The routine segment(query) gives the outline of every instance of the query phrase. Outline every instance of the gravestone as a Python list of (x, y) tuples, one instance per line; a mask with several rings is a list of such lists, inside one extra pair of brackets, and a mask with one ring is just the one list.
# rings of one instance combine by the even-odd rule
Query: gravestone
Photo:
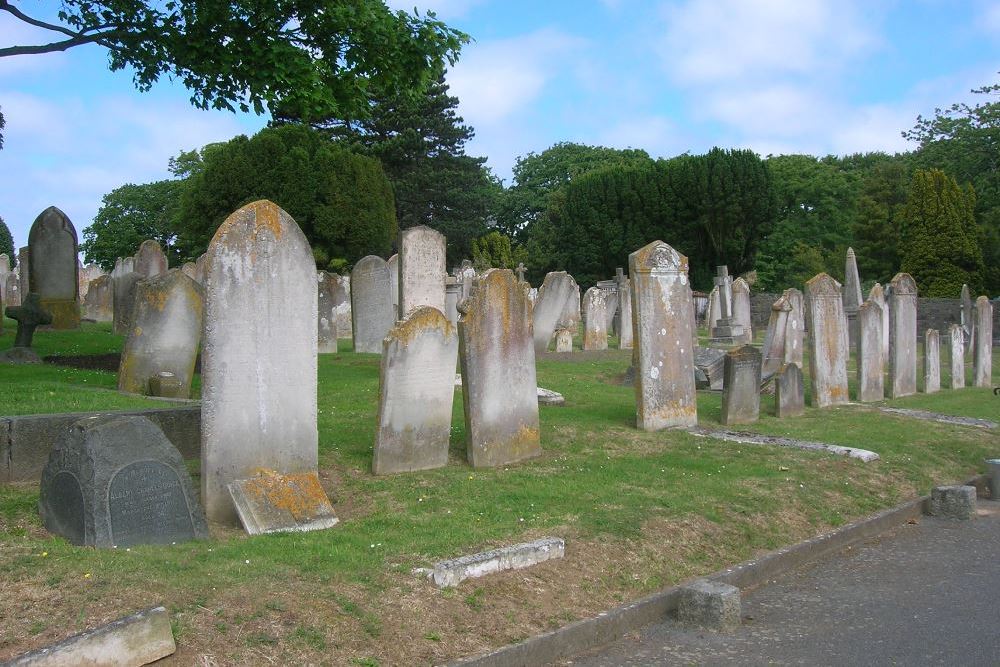
[(90, 264), (78, 269), (79, 281), (79, 297), (82, 303), (89, 293), (91, 283), (98, 278), (106, 274), (101, 267), (95, 264)]
[(688, 259), (663, 241), (654, 241), (629, 255), (629, 272), (631, 279), (631, 297), (635, 337), (632, 360), (635, 369), (636, 425), (641, 430), (654, 431), (670, 427), (688, 427), (697, 425), (697, 411), (693, 341), (696, 330), (690, 284), (688, 280)]
[(14, 275), (10, 267), (10, 257), (5, 253), (0, 253), (0, 303), (8, 304), (7, 292), (8, 288), (8, 277)]
[(133, 270), (143, 278), (151, 278), (162, 274), (166, 272), (168, 268), (168, 263), (167, 258), (159, 244), (155, 240), (147, 239), (141, 243), (134, 257)]
[(125, 335), (129, 329), (131, 313), (134, 303), (136, 284), (142, 279), (141, 275), (133, 271), (134, 261), (132, 257), (116, 259), (116, 265), (111, 274), (113, 311), (113, 329), (116, 334)]
[(976, 299), (973, 315), (974, 321), (973, 386), (978, 387), (990, 387), (992, 370), (992, 343), (993, 337), (992, 326), (993, 322), (992, 311), (992, 305), (986, 296), (981, 296)]
[(617, 283), (613, 280), (602, 280), (597, 282), (596, 287), (604, 292), (606, 306), (604, 310), (606, 315), (605, 332), (618, 334), (615, 328), (616, 314), (619, 303)]
[(697, 346), (694, 350), (694, 360), (696, 384), (697, 389), (710, 389), (716, 391), (721, 391), (724, 383), (724, 363), (726, 351), (718, 348)]
[(568, 299), (557, 327), (568, 329), (575, 334), (582, 319), (581, 296), (579, 285), (575, 284), (573, 291), (573, 295)]
[(462, 296), (460, 301), (468, 298), (471, 294), (477, 274), (475, 269), (471, 260), (463, 259), (457, 271), (456, 278), (458, 278), (462, 285)]
[(351, 284), (350, 276), (340, 275), (339, 278), (339, 284), (338, 289), (335, 295), (334, 316), (336, 331), (338, 338), (348, 338), (352, 336)]
[(437, 468), (447, 464), (453, 405), (455, 370), (458, 353), (458, 337), (455, 328), (439, 310), (429, 307), (421, 307), (393, 327), (385, 338), (381, 362), (378, 422), (374, 448), (373, 472), (378, 475)]
[(208, 257), (207, 253), (202, 253), (196, 260), (195, 264), (197, 277), (195, 278), (198, 283), (205, 287), (205, 284), (208, 267)]
[(317, 284), (313, 254), (303, 232), (289, 215), (271, 201), (261, 200), (244, 206), (229, 216), (217, 231), (208, 248), (202, 376), (202, 497), (209, 520), (235, 524), (237, 517), (228, 488), (229, 482), (252, 477), (260, 467), (282, 474), (310, 473), (317, 470)]
[(961, 325), (952, 322), (949, 328), (949, 355), (950, 377), (950, 388), (953, 389), (965, 388), (965, 350), (963, 329)]
[(317, 349), (319, 353), (336, 353), (338, 349), (338, 337), (336, 317), (336, 307), (338, 299), (338, 291), (341, 291), (340, 276), (324, 271), (318, 271), (316, 275), (317, 289)]
[(22, 302), (20, 283), (17, 274), (12, 272), (6, 276), (6, 289), (3, 302), (6, 306), (19, 306)]
[(709, 300), (704, 325), (706, 329), (710, 330), (715, 327), (717, 322), (721, 316), (720, 295), (718, 286), (716, 284), (709, 293)]
[(939, 332), (934, 329), (929, 329), (925, 332), (924, 343), (924, 393), (937, 393), (940, 389), (940, 347)]
[(30, 291), (30, 249), (27, 245), (19, 249), (17, 266), (21, 293), (23, 299)]
[(458, 308), (458, 304), (461, 297), (461, 286), (457, 279), (453, 276), (447, 276), (445, 280), (445, 315), (449, 322), (456, 327), (459, 317)]
[(743, 340), (744, 334), (743, 328), (732, 316), (732, 283), (726, 266), (718, 266), (717, 274), (713, 281), (718, 290), (720, 312), (720, 316), (710, 331), (710, 345), (726, 347), (737, 345)]
[(181, 267), (181, 271), (190, 278), (196, 282), (201, 283), (197, 264), (193, 262), (185, 262)]
[(847, 368), (849, 354), (847, 333), (840, 284), (827, 274), (822, 273), (806, 282), (806, 300), (809, 310), (808, 330), (810, 367), (812, 379), (812, 407), (824, 407), (849, 403)]
[(583, 345), (583, 350), (606, 350), (608, 346), (608, 311), (610, 307), (608, 291), (595, 286), (588, 289), (582, 299), (582, 313), (584, 322)]
[(881, 310), (882, 316), (882, 349), (883, 373), (888, 363), (889, 355), (890, 326), (889, 309), (884, 290), (880, 283), (875, 283), (869, 293), (868, 299), (877, 304)]
[(858, 329), (857, 314), (863, 299), (860, 279), (854, 249), (849, 247), (846, 254), (845, 267), (845, 281), (843, 287), (843, 294), (844, 308), (848, 323), (849, 344), (853, 347), (857, 346)]
[(803, 295), (801, 291), (795, 288), (787, 288), (782, 295), (787, 301), (791, 308), (789, 313), (785, 330), (785, 344), (784, 363), (795, 363), (801, 371), (803, 367), (805, 350), (804, 339), (806, 328), (805, 324), (806, 320)]
[(468, 456), (473, 467), (493, 467), (536, 456), (541, 453), (534, 347), (532, 339), (531, 311), (526, 284), (517, 282), (509, 269), (492, 269), (479, 276), (471, 296), (458, 306), (462, 317), (459, 322), (460, 354)]
[(618, 332), (619, 340), (619, 349), (633, 349), (633, 329), (630, 278), (625, 278), (620, 282), (619, 301), (619, 313), (618, 318), (620, 323)]
[(446, 239), (444, 235), (426, 226), (420, 225), (400, 231), (399, 248), (399, 302), (398, 319), (404, 319), (410, 311), (422, 306), (430, 306), (444, 312), (445, 308), (445, 295), (444, 280), (446, 276)]
[(560, 353), (572, 352), (573, 348), (573, 333), (568, 329), (561, 328), (556, 330), (555, 335), (555, 352)]
[(351, 274), (352, 280), (351, 298), (352, 304), (353, 348), (355, 352), (366, 353), (381, 353), (383, 340), (396, 321), (396, 306), (393, 302), (393, 277), (388, 262), (377, 256), (369, 255), (356, 262)]
[(761, 372), (762, 357), (760, 351), (751, 345), (745, 345), (727, 352), (724, 364), (724, 383), (722, 395), (721, 421), (722, 425), (745, 424), (757, 421), (759, 417)]
[(150, 395), (150, 379), (162, 372), (169, 372), (180, 382), (182, 398), (189, 398), (202, 331), (204, 310), (204, 292), (201, 286), (177, 268), (139, 282), (137, 286), (131, 325), (125, 341), (118, 374), (118, 390), (130, 393)]
[(915, 394), (917, 389), (917, 287), (912, 277), (906, 273), (898, 273), (891, 282), (889, 299), (890, 317), (890, 354), (888, 366), (889, 376), (889, 395), (892, 399)]
[(733, 281), (732, 286), (732, 316), (735, 323), (741, 327), (743, 331), (740, 342), (744, 344), (748, 344), (752, 342), (753, 337), (750, 298), (750, 288), (746, 280), (741, 277)]
[(775, 377), (775, 415), (779, 418), (795, 417), (804, 414), (804, 381), (802, 372), (798, 365), (793, 363), (785, 363), (778, 371)]
[(787, 298), (782, 296), (772, 304), (770, 315), (762, 346), (763, 361), (762, 366), (762, 377), (766, 378), (777, 372), (780, 367), (786, 363), (785, 357), (786, 351), (786, 333), (790, 327), (789, 318), (792, 311), (792, 307)]
[(884, 397), (884, 360), (882, 354), (882, 309), (874, 300), (870, 299), (860, 306), (857, 314), (858, 334), (856, 352), (858, 391), (857, 399), (861, 402), (883, 401)]
[(41, 363), (40, 359), (31, 348), (34, 332), (37, 327), (52, 324), (52, 315), (42, 307), (40, 298), (34, 293), (29, 293), (21, 306), (5, 308), (6, 316), (16, 320), (18, 324), (13, 347), (0, 353), (0, 363), (22, 364), (27, 363)]
[(260, 469), (251, 478), (232, 481), (228, 486), (232, 500), (245, 531), (250, 535), (284, 532), (303, 532), (331, 528), (339, 522), (316, 472), (281, 474), (272, 470)]
[(527, 269), (523, 263), (524, 262), (519, 262), (518, 266), (514, 269), (518, 282), (525, 282), (525, 274)]
[(101, 547), (124, 547), (141, 544), (165, 544), (209, 537), (202, 511), (194, 494), (191, 481), (180, 453), (153, 422), (142, 416), (104, 415), (84, 418), (73, 424), (54, 444), (41, 478), (39, 509), (45, 529), (77, 545)]
[(113, 288), (110, 275), (104, 274), (91, 281), (83, 302), (83, 317), (88, 320), (99, 322), (113, 322)]
[(548, 273), (544, 278), (533, 308), (533, 340), (536, 356), (546, 351), (556, 329), (562, 324), (565, 317), (567, 303), (571, 301), (579, 288), (572, 276), (563, 271)]
[(963, 284), (960, 294), (960, 323), (963, 329), (966, 354), (972, 354), (975, 342), (975, 317), (973, 299), (972, 301), (970, 290), (967, 284)]
[(394, 310), (394, 322), (398, 318), (399, 304), (399, 272), (398, 253), (389, 257), (387, 261), (387, 265), (390, 272), (391, 280), (391, 293)]
[(57, 329), (74, 329), (80, 326), (80, 307), (78, 295), (78, 251), (77, 232), (67, 216), (55, 206), (46, 209), (35, 220), (29, 232), (30, 264), (30, 289), (39, 295), (41, 306), (52, 315), (52, 328)]

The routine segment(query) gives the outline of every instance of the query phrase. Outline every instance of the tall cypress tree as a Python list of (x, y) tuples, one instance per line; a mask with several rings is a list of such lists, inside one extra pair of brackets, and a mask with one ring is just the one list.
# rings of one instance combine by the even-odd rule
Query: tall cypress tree
[(16, 263), (16, 256), (13, 239), (8, 227), (1, 217), (0, 220), (0, 254), (6, 253), (11, 261), (11, 267)]

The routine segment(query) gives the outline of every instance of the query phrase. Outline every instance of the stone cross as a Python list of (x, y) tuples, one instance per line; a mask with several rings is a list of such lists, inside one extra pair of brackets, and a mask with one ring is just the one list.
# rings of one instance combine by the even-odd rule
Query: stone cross
[(14, 343), (15, 347), (31, 348), (34, 330), (39, 326), (52, 324), (52, 317), (50, 313), (42, 308), (39, 295), (31, 292), (22, 302), (20, 306), (6, 308), (7, 316), (17, 321), (18, 325)]
[(517, 276), (517, 282), (521, 283), (525, 282), (525, 277), (526, 268), (521, 261), (516, 268), (515, 272)]

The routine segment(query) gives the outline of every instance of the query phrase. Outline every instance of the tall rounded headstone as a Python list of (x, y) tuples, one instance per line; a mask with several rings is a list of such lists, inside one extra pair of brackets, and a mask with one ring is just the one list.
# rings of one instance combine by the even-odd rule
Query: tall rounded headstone
[(574, 297), (578, 289), (576, 282), (571, 275), (563, 271), (546, 273), (533, 307), (533, 337), (536, 356), (546, 351), (556, 331), (564, 317), (567, 303)]
[(810, 369), (812, 380), (812, 407), (823, 407), (849, 403), (847, 367), (849, 355), (847, 324), (844, 311), (840, 284), (827, 274), (822, 273), (806, 282), (806, 296), (809, 318), (808, 324)]
[(882, 352), (882, 335), (883, 317), (882, 308), (873, 299), (869, 299), (858, 308), (857, 317), (858, 331), (856, 349), (857, 383), (857, 399), (861, 402), (884, 401), (884, 372), (885, 364)]
[(917, 287), (913, 278), (907, 273), (898, 273), (891, 282), (889, 302), (890, 316), (889, 397), (896, 398), (911, 395), (917, 392)]
[(398, 318), (403, 319), (414, 309), (426, 305), (445, 312), (446, 240), (444, 235), (429, 227), (421, 225), (406, 229), (400, 232), (399, 248), (399, 305)]
[(965, 354), (964, 333), (963, 328), (960, 324), (952, 323), (949, 328), (948, 344), (949, 356), (950, 384), (950, 389), (959, 389), (965, 387)]
[(596, 286), (588, 289), (584, 294), (582, 301), (582, 313), (584, 322), (583, 345), (583, 350), (604, 350), (608, 348), (608, 329), (610, 305), (608, 291)]
[(131, 256), (127, 258), (117, 258), (115, 268), (110, 275), (112, 284), (113, 320), (113, 331), (117, 334), (125, 335), (128, 331), (135, 294), (135, 289), (142, 276), (134, 271), (134, 260)]
[(992, 375), (992, 351), (993, 333), (992, 328), (993, 324), (992, 305), (986, 296), (980, 296), (976, 299), (973, 317), (974, 321), (973, 386), (978, 387), (990, 387)]
[(229, 216), (217, 231), (208, 249), (202, 379), (202, 497), (209, 520), (235, 524), (238, 518), (227, 488), (230, 482), (251, 477), (259, 467), (285, 474), (316, 472), (318, 462), (317, 401), (317, 287), (314, 259), (308, 241), (294, 220), (273, 202), (262, 200), (246, 205)]
[(318, 291), (317, 336), (319, 353), (334, 353), (338, 352), (337, 311), (338, 291), (342, 290), (340, 276), (324, 271), (317, 271), (316, 278)]
[(140, 244), (139, 248), (134, 256), (134, 271), (144, 278), (151, 278), (162, 274), (166, 272), (168, 268), (168, 263), (167, 258), (160, 245), (155, 240), (147, 239)]
[(388, 262), (377, 256), (369, 255), (358, 261), (351, 272), (352, 334), (354, 351), (362, 353), (381, 353), (383, 340), (396, 321), (396, 307), (393, 301), (393, 276)]
[(51, 326), (55, 329), (78, 329), (80, 322), (80, 314), (78, 274), (78, 239), (76, 230), (66, 215), (54, 206), (46, 209), (35, 220), (29, 232), (30, 264), (30, 291), (38, 293), (42, 307), (52, 315), (53, 321)]

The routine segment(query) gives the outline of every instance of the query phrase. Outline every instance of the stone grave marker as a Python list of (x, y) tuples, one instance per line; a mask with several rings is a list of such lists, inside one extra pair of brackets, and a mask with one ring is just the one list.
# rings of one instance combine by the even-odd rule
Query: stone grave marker
[(734, 322), (744, 330), (740, 339), (740, 343), (749, 344), (753, 341), (751, 308), (750, 301), (750, 288), (746, 280), (741, 277), (736, 279), (732, 283), (732, 315)]
[(751, 345), (741, 346), (726, 353), (724, 371), (725, 377), (722, 396), (721, 424), (727, 425), (751, 423), (757, 421), (759, 417), (762, 356), (759, 350)]
[(785, 363), (778, 371), (775, 377), (775, 415), (779, 418), (795, 417), (804, 414), (804, 381), (801, 369), (795, 363)]
[(30, 291), (30, 248), (27, 246), (19, 248), (17, 265), (20, 288), (23, 299)]
[(461, 297), (461, 285), (454, 276), (447, 276), (445, 280), (445, 315), (449, 322), (456, 326), (459, 318), (458, 308), (458, 304)]
[(784, 295), (772, 304), (770, 315), (762, 346), (763, 361), (762, 366), (762, 377), (766, 378), (776, 373), (781, 366), (786, 363), (785, 357), (786, 353), (786, 334), (790, 326), (788, 319), (792, 311), (792, 306)]
[(572, 352), (573, 348), (573, 334), (569, 329), (561, 328), (556, 330), (555, 335), (555, 351), (558, 353)]
[(317, 287), (314, 258), (307, 240), (293, 218), (271, 201), (262, 200), (246, 205), (229, 216), (218, 229), (208, 248), (202, 376), (202, 497), (209, 520), (236, 523), (237, 516), (228, 488), (231, 482), (252, 477), (261, 467), (287, 476), (317, 471)]
[(618, 332), (619, 340), (619, 349), (633, 349), (634, 342), (633, 337), (634, 337), (632, 316), (631, 293), (630, 278), (625, 278), (620, 282), (619, 301), (619, 311), (618, 319), (620, 323)]
[(883, 373), (888, 363), (889, 355), (890, 328), (889, 309), (884, 290), (880, 283), (875, 283), (869, 293), (868, 299), (877, 304), (881, 310), (882, 316), (882, 349)]
[(841, 293), (841, 285), (826, 273), (820, 273), (806, 283), (806, 299), (809, 310), (809, 319), (807, 325), (809, 337), (809, 351), (812, 380), (812, 407), (826, 407), (849, 402), (847, 369), (848, 357), (848, 337)]
[(863, 300), (861, 285), (855, 253), (853, 249), (849, 247), (846, 254), (845, 265), (845, 281), (843, 287), (843, 294), (844, 308), (848, 323), (849, 345), (856, 348), (857, 342), (858, 330), (857, 313)]
[(142, 279), (141, 275), (133, 271), (133, 258), (119, 258), (114, 269), (111, 274), (112, 288), (113, 318), (113, 329), (116, 334), (126, 334), (130, 326), (131, 312), (134, 304), (136, 284)]
[(398, 319), (404, 319), (410, 311), (421, 306), (430, 306), (444, 312), (445, 308), (446, 244), (445, 236), (428, 227), (421, 225), (406, 229), (400, 232), (399, 249), (399, 304)]
[(387, 261), (387, 265), (389, 269), (391, 277), (391, 293), (394, 309), (394, 322), (398, 318), (399, 304), (399, 272), (398, 253), (389, 257)]
[(509, 269), (491, 269), (479, 277), (472, 295), (459, 306), (461, 317), (458, 328), (468, 456), (473, 467), (493, 467), (537, 456), (541, 453), (534, 347), (532, 338), (531, 309), (525, 284), (517, 282)]
[(196, 282), (201, 283), (199, 274), (197, 264), (193, 262), (185, 262), (181, 267), (181, 271), (190, 278)]
[(206, 524), (181, 455), (156, 425), (144, 416), (104, 415), (84, 418), (72, 425), (54, 444), (41, 478), (39, 508), (46, 529), (67, 539), (73, 544), (100, 547), (123, 547), (141, 544), (162, 544), (209, 537)]
[(804, 301), (802, 292), (794, 287), (784, 290), (782, 297), (786, 299), (791, 308), (789, 313), (785, 330), (784, 363), (796, 363), (800, 371), (803, 367), (804, 356), (805, 317)]
[(0, 253), (0, 303), (7, 304), (8, 277), (14, 275), (10, 266), (10, 257), (5, 253)]
[(104, 274), (90, 282), (83, 304), (83, 317), (88, 320), (99, 322), (113, 322), (113, 287), (111, 275)]
[(640, 430), (654, 431), (670, 427), (687, 427), (697, 425), (697, 412), (693, 339), (695, 328), (693, 305), (688, 275), (688, 259), (663, 241), (654, 241), (629, 255), (629, 271), (631, 278), (631, 297), (635, 337), (632, 362), (635, 369), (636, 423)]
[(581, 296), (579, 285), (574, 286), (573, 294), (567, 301), (561, 318), (557, 326), (560, 328), (565, 328), (575, 333), (582, 319)]
[(35, 220), (29, 232), (30, 264), (30, 281), (31, 291), (39, 295), (41, 306), (52, 315), (52, 328), (57, 329), (74, 329), (80, 326), (80, 307), (78, 295), (78, 249), (77, 232), (67, 216), (55, 206), (46, 209)]
[(917, 287), (912, 277), (906, 273), (898, 273), (891, 282), (891, 290), (889, 299), (890, 321), (889, 396), (895, 398), (911, 395), (917, 392)]
[(718, 320), (721, 316), (721, 310), (719, 298), (719, 289), (717, 285), (712, 288), (709, 294), (704, 325), (706, 329), (710, 330), (715, 327)]
[(252, 478), (230, 481), (228, 488), (241, 523), (248, 534), (253, 535), (282, 532), (305, 532), (333, 527), (339, 521), (315, 471), (295, 474), (281, 474), (272, 470), (260, 469)]
[(950, 389), (959, 389), (965, 387), (965, 356), (964, 335), (962, 326), (953, 322), (949, 328), (949, 351), (950, 373)]
[(181, 398), (189, 398), (202, 331), (204, 310), (204, 292), (201, 286), (177, 268), (139, 282), (137, 286), (131, 326), (125, 340), (118, 376), (118, 390), (130, 393), (151, 395), (150, 380), (161, 372), (169, 372), (178, 380), (181, 387)]
[(36, 293), (29, 293), (21, 306), (9, 307), (5, 309), (6, 316), (16, 320), (18, 324), (13, 347), (0, 354), (0, 363), (22, 364), (27, 363), (41, 363), (40, 358), (31, 348), (34, 332), (37, 327), (52, 324), (52, 316), (48, 311), (42, 308), (40, 299)]
[(462, 296), (460, 301), (468, 298), (471, 294), (477, 273), (471, 260), (466, 259), (462, 261), (456, 273), (456, 276), (462, 285)]
[(533, 339), (536, 356), (545, 352), (556, 330), (563, 321), (567, 303), (572, 300), (577, 292), (578, 287), (572, 276), (563, 271), (548, 273), (543, 280), (533, 310)]
[(858, 308), (857, 319), (858, 333), (856, 355), (858, 390), (857, 400), (861, 402), (883, 401), (884, 397), (884, 362), (882, 354), (882, 309), (874, 300), (869, 299)]
[(20, 284), (17, 274), (12, 272), (6, 276), (6, 289), (3, 302), (6, 306), (17, 306), (21, 305), (22, 300)]
[(720, 316), (710, 332), (710, 344), (717, 346), (732, 346), (737, 345), (743, 340), (744, 334), (743, 327), (733, 318), (732, 309), (732, 282), (726, 266), (718, 266), (717, 274), (713, 281), (718, 290), (720, 312)]
[(929, 329), (925, 332), (924, 343), (924, 393), (937, 393), (940, 389), (940, 347), (939, 332), (935, 329)]
[(335, 297), (334, 315), (336, 328), (338, 338), (348, 338), (352, 336), (351, 282), (350, 275), (339, 276), (339, 285)]
[(155, 240), (147, 239), (141, 243), (134, 257), (133, 270), (143, 278), (151, 278), (162, 274), (166, 272), (168, 268), (168, 261), (166, 256), (159, 244)]
[(317, 301), (318, 305), (317, 318), (318, 353), (336, 353), (338, 349), (338, 337), (336, 317), (336, 307), (340, 285), (340, 276), (324, 271), (318, 271), (316, 275), (317, 287)]
[(195, 278), (198, 283), (204, 286), (208, 268), (208, 257), (207, 253), (204, 253), (196, 259), (195, 266), (197, 277)]
[(993, 337), (992, 326), (993, 322), (992, 311), (992, 305), (986, 296), (979, 296), (975, 302), (974, 317), (974, 336), (975, 340), (973, 358), (973, 387), (990, 387), (992, 370), (992, 345)]
[(397, 306), (393, 302), (393, 276), (388, 262), (377, 256), (369, 255), (358, 261), (352, 271), (352, 283), (351, 296), (352, 304), (353, 348), (355, 352), (368, 353), (381, 353), (383, 340), (396, 321)]
[(431, 307), (422, 307), (412, 311), (407, 319), (396, 324), (385, 338), (381, 362), (378, 422), (374, 448), (373, 470), (374, 474), (389, 474), (441, 467), (447, 464), (454, 394), (454, 381), (458, 350), (458, 337), (455, 328), (440, 311)]
[(960, 322), (962, 326), (964, 335), (966, 354), (972, 353), (975, 341), (975, 320), (974, 305), (969, 288), (967, 284), (963, 284), (960, 294)]
[(606, 315), (605, 331), (609, 333), (615, 333), (617, 336), (617, 330), (615, 329), (616, 315), (619, 303), (618, 292), (618, 286), (614, 280), (602, 280), (597, 282), (596, 287), (604, 291), (606, 304), (604, 311)]
[(79, 283), (79, 297), (81, 301), (84, 301), (89, 293), (90, 285), (94, 280), (106, 274), (97, 264), (89, 264), (78, 269)]
[(608, 311), (610, 307), (608, 291), (595, 286), (588, 289), (583, 297), (582, 306), (584, 324), (583, 345), (583, 350), (606, 350), (608, 346)]

